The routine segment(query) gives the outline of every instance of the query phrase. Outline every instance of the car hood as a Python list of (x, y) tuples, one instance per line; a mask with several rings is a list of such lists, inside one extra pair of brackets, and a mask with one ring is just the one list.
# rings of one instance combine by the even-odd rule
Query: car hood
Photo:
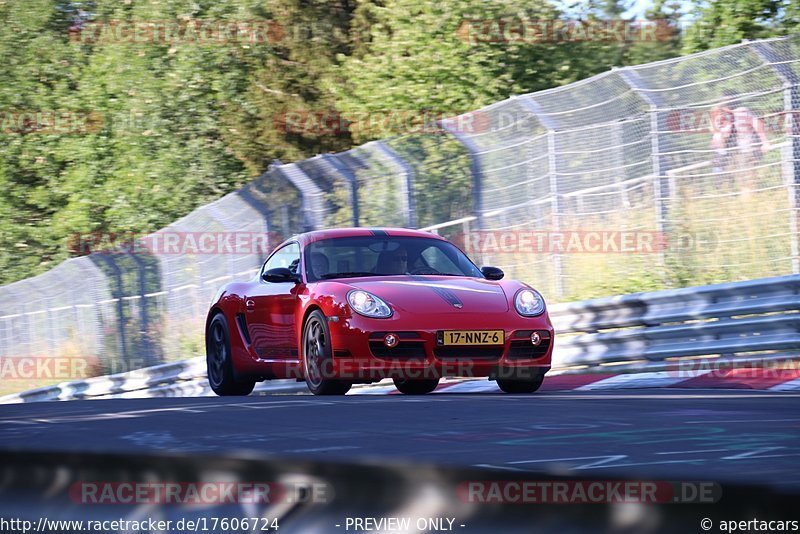
[(466, 312), (495, 313), (508, 311), (508, 300), (502, 288), (496, 282), (466, 277), (416, 276), (394, 276), (377, 279), (367, 279), (350, 282), (350, 286), (367, 291), (378, 296), (393, 307), (408, 311), (417, 311), (429, 314), (452, 312), (457, 308)]

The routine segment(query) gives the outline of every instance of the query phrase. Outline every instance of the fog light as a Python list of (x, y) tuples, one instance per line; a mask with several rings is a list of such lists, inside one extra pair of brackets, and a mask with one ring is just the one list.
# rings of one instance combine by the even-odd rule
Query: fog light
[(397, 335), (390, 333), (391, 334), (387, 334), (384, 338), (384, 343), (387, 347), (392, 348), (393, 348), (398, 345), (399, 340)]
[(535, 331), (530, 335), (531, 343), (535, 346), (537, 346), (541, 344), (542, 339), (539, 333)]

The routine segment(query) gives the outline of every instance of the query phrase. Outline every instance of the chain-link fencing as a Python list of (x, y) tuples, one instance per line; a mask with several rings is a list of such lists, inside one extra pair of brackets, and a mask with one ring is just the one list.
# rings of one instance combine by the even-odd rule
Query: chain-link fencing
[(786, 38), (751, 42), (651, 64), (621, 68), (570, 85), (515, 97), (462, 116), (443, 120), (424, 131), (375, 141), (339, 154), (327, 154), (291, 164), (276, 163), (254, 182), (142, 239), (145, 243), (72, 259), (47, 273), (0, 288), (7, 312), (0, 319), (0, 357), (35, 356), (74, 353), (95, 355), (99, 372), (116, 371), (203, 354), (203, 324), (207, 307), (219, 286), (229, 281), (251, 277), (274, 244), (293, 233), (334, 226), (421, 226), (455, 240), (479, 263), (495, 265), (540, 289), (551, 302), (800, 272), (798, 245), (798, 204), (800, 200), (800, 38)]

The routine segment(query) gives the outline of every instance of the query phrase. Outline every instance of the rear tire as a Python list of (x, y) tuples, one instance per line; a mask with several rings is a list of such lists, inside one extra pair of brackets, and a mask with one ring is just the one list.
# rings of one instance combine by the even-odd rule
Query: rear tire
[(541, 375), (533, 379), (497, 379), (497, 383), (499, 387), (503, 392), (520, 394), (525, 393), (532, 393), (538, 390), (541, 386), (544, 379), (544, 375)]
[(439, 379), (400, 379), (396, 378), (393, 379), (395, 387), (402, 393), (408, 395), (421, 395), (433, 392), (439, 384)]
[(222, 313), (217, 313), (209, 324), (206, 336), (207, 366), (207, 374), (210, 387), (218, 396), (245, 396), (250, 394), (254, 388), (256, 381), (235, 379), (231, 357), (231, 345), (227, 321)]
[(325, 377), (326, 374), (331, 374), (332, 368), (332, 350), (329, 330), (326, 317), (320, 310), (313, 310), (309, 316), (303, 329), (302, 350), (303, 368), (306, 384), (313, 395), (344, 395), (351, 389), (352, 383)]

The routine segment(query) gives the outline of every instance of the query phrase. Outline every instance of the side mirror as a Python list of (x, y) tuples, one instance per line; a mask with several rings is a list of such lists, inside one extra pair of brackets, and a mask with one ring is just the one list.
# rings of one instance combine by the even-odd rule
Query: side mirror
[(299, 283), (299, 277), (287, 268), (283, 267), (276, 268), (270, 269), (263, 273), (262, 277), (264, 281), (272, 283), (281, 283), (290, 282)]
[(504, 276), (504, 272), (500, 269), (496, 267), (485, 266), (480, 269), (482, 273), (488, 280), (501, 280)]

